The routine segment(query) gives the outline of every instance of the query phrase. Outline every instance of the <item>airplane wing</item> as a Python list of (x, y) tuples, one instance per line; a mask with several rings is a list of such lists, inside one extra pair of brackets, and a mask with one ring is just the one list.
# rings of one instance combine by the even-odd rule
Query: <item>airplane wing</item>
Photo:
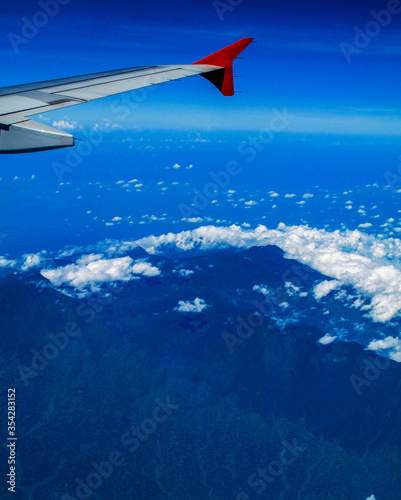
[(232, 69), (233, 61), (254, 39), (244, 38), (190, 65), (176, 65), (137, 67), (22, 85), (0, 88), (0, 153), (25, 153), (73, 146), (75, 142), (73, 136), (63, 131), (29, 120), (30, 116), (80, 104), (105, 97), (190, 76), (201, 75), (210, 81), (226, 96), (234, 95), (233, 73)]

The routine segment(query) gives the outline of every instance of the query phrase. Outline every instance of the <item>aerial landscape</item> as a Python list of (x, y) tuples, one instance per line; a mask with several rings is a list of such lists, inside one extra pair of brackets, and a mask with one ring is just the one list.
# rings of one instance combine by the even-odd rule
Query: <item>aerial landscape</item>
[(227, 0), (99, 4), (72, 0), (15, 1), (2, 7), (0, 48), (3, 66), (0, 84), (0, 153), (0, 164), (0, 377), (3, 400), (0, 499), (45, 500), (400, 500), (401, 484), (401, 124), (399, 99), (401, 4), (398, 0), (342, 2)]

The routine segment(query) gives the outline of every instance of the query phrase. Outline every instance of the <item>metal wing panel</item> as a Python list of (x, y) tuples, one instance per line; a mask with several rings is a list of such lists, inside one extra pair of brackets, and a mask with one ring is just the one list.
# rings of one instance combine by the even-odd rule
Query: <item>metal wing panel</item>
[(169, 68), (162, 71), (158, 71), (154, 73), (138, 76), (127, 76), (114, 80), (98, 81), (94, 82), (89, 85), (83, 85), (69, 90), (63, 87), (60, 91), (63, 95), (88, 101), (132, 90), (186, 77), (198, 73), (187, 69), (186, 71), (180, 68)]
[(179, 66), (161, 66), (142, 68), (134, 68), (59, 80), (42, 82), (43, 86), (38, 85), (11, 87), (2, 90), (0, 97), (0, 124), (7, 125), (23, 121), (26, 117), (45, 112), (63, 108), (89, 101), (165, 82), (216, 70), (219, 67), (208, 65), (183, 65)]
[(166, 71), (164, 68), (159, 66), (160, 67), (155, 67), (145, 70), (139, 70), (119, 72), (111, 75), (102, 76), (104, 74), (96, 75), (92, 75), (92, 77), (84, 80), (76, 80), (65, 82), (61, 82), (56, 85), (51, 85), (45, 88), (44, 90), (51, 93), (68, 91), (77, 88), (89, 87), (107, 83), (117, 82), (121, 80), (139, 79)]
[(0, 89), (0, 96), (36, 90), (42, 90), (63, 85), (64, 84), (88, 81), (93, 79), (116, 75), (121, 75), (125, 73), (137, 72), (138, 73), (144, 71), (153, 69), (159, 66), (144, 66), (142, 67), (135, 67), (96, 73), (64, 78), (45, 81), (28, 84), (6, 87)]
[(0, 114), (8, 114), (17, 111), (29, 110), (41, 107), (43, 103), (31, 98), (19, 95), (13, 96), (7, 96), (0, 98)]
[(56, 105), (45, 106), (27, 111), (18, 112), (0, 116), (0, 130), (3, 126), (7, 126), (27, 121), (28, 117), (39, 114), (76, 105), (82, 103), (82, 101), (71, 100), (70, 102)]

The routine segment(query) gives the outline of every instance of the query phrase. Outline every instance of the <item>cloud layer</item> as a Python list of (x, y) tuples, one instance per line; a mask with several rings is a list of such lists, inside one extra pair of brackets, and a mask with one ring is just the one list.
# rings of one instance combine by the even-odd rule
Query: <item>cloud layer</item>
[[(151, 277), (160, 275), (161, 271), (142, 257), (135, 260), (127, 253), (151, 254), (215, 251), (231, 248), (243, 250), (256, 246), (277, 245), (285, 252), (285, 257), (294, 259), (320, 272), (328, 278), (315, 283), (312, 292), (315, 299), (322, 302), (333, 289), (342, 288), (334, 297), (339, 300), (343, 299), (354, 308), (358, 308), (375, 322), (384, 324), (390, 322), (387, 326), (394, 328), (401, 317), (401, 241), (397, 238), (376, 237), (357, 230), (331, 231), (311, 228), (307, 225), (291, 226), (280, 225), (275, 229), (269, 229), (261, 225), (254, 230), (235, 225), (228, 227), (204, 226), (193, 230), (148, 237), (135, 241), (122, 241), (108, 240), (83, 248), (71, 248), (58, 253), (54, 256), (44, 252), (22, 256), (19, 260), (0, 259), (0, 267), (11, 267), (17, 270), (27, 270), (38, 266), (51, 268), (42, 270), (41, 274), (55, 286), (67, 293), (82, 295), (101, 290), (102, 284), (129, 281), (144, 276)], [(387, 336), (366, 338), (366, 346), (370, 341), (369, 348), (401, 362), (401, 343), (396, 336)], [(201, 312), (207, 305), (197, 297), (193, 302), (181, 300), (176, 309), (181, 312)], [(51, 267), (52, 258), (70, 259), (73, 263), (57, 268)], [(193, 271), (179, 268), (173, 271), (181, 276), (191, 276)], [(300, 296), (306, 296), (309, 292), (300, 292)], [(358, 296), (350, 293), (351, 286)], [(266, 292), (262, 289), (254, 291)], [(331, 339), (325, 338), (323, 342)]]
[(285, 251), (286, 257), (295, 259), (332, 278), (352, 287), (359, 293), (371, 299), (370, 317), (377, 322), (386, 322), (400, 315), (401, 307), (401, 266), (399, 261), (401, 256), (401, 241), (395, 238), (380, 239), (356, 230), (337, 231), (331, 232), (311, 228), (307, 226), (287, 226), (280, 224), (276, 230), (270, 230), (262, 225), (253, 230), (246, 230), (238, 226), (224, 227), (207, 226), (175, 234), (171, 233), (157, 237), (153, 236), (137, 241), (149, 254), (159, 253), (171, 249), (177, 249), (181, 251), (198, 250), (214, 250), (232, 247), (245, 250), (253, 246), (276, 245)]

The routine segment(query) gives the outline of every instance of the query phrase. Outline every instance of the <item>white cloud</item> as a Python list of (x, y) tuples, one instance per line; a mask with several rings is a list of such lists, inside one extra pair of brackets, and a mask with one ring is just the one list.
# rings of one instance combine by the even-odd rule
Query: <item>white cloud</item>
[(193, 223), (199, 223), (203, 221), (204, 220), (200, 217), (195, 217), (191, 218), (183, 218), (182, 221)]
[(158, 237), (152, 236), (136, 242), (148, 252), (155, 253), (170, 249), (183, 251), (192, 250), (208, 250), (233, 247), (241, 249), (271, 244), (276, 245), (286, 252), (286, 257), (294, 259), (328, 276), (353, 287), (361, 295), (371, 299), (371, 307), (368, 313), (375, 322), (386, 322), (399, 315), (401, 310), (401, 240), (396, 238), (380, 239), (357, 230), (336, 231), (332, 232), (310, 228), (306, 226), (287, 226), (280, 224), (276, 230), (270, 230), (262, 225), (253, 230), (246, 230), (238, 226), (224, 227), (206, 226), (176, 234), (170, 233)]
[(7, 267), (13, 267), (18, 263), (14, 260), (10, 260), (3, 257), (0, 257), (0, 268)]
[(301, 291), (300, 287), (296, 287), (292, 282), (285, 282), (285, 287), (288, 294), (288, 295), (292, 296), (297, 294)]
[(395, 338), (390, 336), (380, 340), (375, 340), (370, 342), (367, 348), (368, 350), (372, 350), (379, 353), (379, 355), (383, 351), (387, 351), (386, 354), (392, 359), (397, 362), (401, 362), (401, 338)]
[(357, 227), (364, 228), (368, 228), (372, 227), (372, 224), (370, 223), (362, 223)]
[(104, 259), (99, 255), (82, 256), (76, 263), (54, 269), (45, 269), (41, 271), (42, 276), (49, 280), (55, 287), (66, 286), (70, 286), (80, 291), (88, 290), (93, 291), (98, 290), (101, 284), (110, 282), (123, 281), (128, 281), (134, 279), (139, 275), (151, 277), (160, 275), (160, 270), (145, 261), (135, 261), (129, 256), (111, 259)]
[(304, 195), (303, 193), (303, 198), (306, 199), (313, 198), (314, 196), (313, 194), (309, 193), (305, 193)]
[[(115, 123), (105, 122), (103, 121), (100, 126), (97, 122), (92, 128), (92, 130), (96, 131), (100, 130), (105, 131), (122, 130), (122, 129), (121, 125)], [(125, 142), (125, 140), (122, 141)]]
[(88, 255), (84, 255), (79, 258), (76, 262), (76, 264), (81, 265), (86, 265), (92, 262), (102, 259), (103, 255), (101, 254), (90, 254)]
[(54, 121), (52, 125), (54, 127), (63, 128), (61, 129), (69, 130), (73, 130), (77, 128), (77, 122), (71, 122), (64, 120), (60, 120), (58, 121)]
[(252, 291), (254, 291), (263, 295), (267, 297), (272, 292), (264, 285), (254, 285), (254, 288), (253, 286)]
[(132, 266), (132, 270), (134, 274), (139, 274), (148, 277), (152, 277), (159, 276), (161, 273), (159, 269), (145, 261), (136, 261), (136, 263)]
[(173, 309), (179, 312), (192, 313), (199, 313), (206, 309), (208, 307), (209, 307), (203, 299), (197, 298), (192, 302), (188, 301), (179, 301), (178, 305)]
[(331, 343), (335, 340), (336, 340), (337, 336), (331, 336), (328, 334), (326, 334), (326, 335), (319, 339), (318, 342), (323, 345), (327, 345)]
[(379, 351), (388, 349), (393, 348), (399, 346), (401, 347), (401, 341), (399, 338), (395, 338), (390, 336), (384, 339), (371, 341), (367, 348), (370, 350)]
[(179, 270), (174, 270), (173, 272), (177, 273), (182, 277), (186, 277), (190, 276), (194, 274), (194, 271), (192, 270), (185, 269), (181, 269)]
[(27, 254), (23, 256), (24, 260), (24, 261), (21, 266), (21, 271), (26, 271), (34, 267), (38, 267), (42, 262), (42, 255), (38, 253), (39, 254)]
[(330, 280), (332, 281), (324, 280), (326, 281), (321, 282), (314, 287), (313, 292), (315, 299), (318, 300), (326, 296), (332, 291), (340, 287), (343, 284), (339, 281), (335, 280)]
[(372, 495), (365, 500), (376, 500), (375, 496), (373, 495)]

